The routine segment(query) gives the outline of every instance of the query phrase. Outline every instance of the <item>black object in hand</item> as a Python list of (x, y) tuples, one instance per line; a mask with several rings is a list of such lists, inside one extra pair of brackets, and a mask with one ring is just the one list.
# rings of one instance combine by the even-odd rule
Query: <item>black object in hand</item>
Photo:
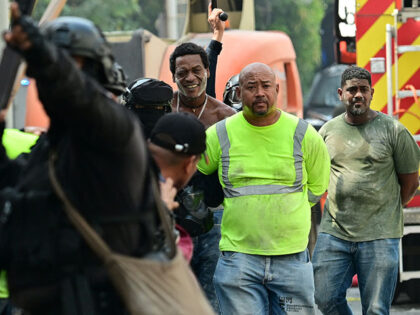
[[(228, 18), (228, 14), (224, 12), (222, 12), (219, 16), (219, 17), (221, 21), (226, 21)], [(217, 2), (217, 0), (211, 0), (211, 6), (212, 10), (218, 7)]]
[(220, 20), (222, 21), (226, 21), (228, 18), (228, 14), (224, 12), (222, 12), (219, 16)]

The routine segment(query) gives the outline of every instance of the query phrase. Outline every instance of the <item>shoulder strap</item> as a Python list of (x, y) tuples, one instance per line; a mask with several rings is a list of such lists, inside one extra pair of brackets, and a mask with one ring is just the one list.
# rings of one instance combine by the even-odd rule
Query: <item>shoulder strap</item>
[[(80, 214), (67, 197), (60, 184), (56, 176), (54, 165), (57, 158), (56, 152), (51, 152), (49, 159), (49, 177), (53, 188), (58, 198), (63, 202), (65, 211), (70, 221), (79, 232), (92, 250), (104, 263), (113, 252), (109, 247)], [(151, 175), (151, 183), (157, 209), (161, 220), (162, 226), (166, 235), (169, 247), (169, 252), (168, 254), (169, 258), (173, 258), (176, 253), (175, 239), (174, 235), (171, 231), (169, 219), (160, 199), (160, 195), (155, 178)]]

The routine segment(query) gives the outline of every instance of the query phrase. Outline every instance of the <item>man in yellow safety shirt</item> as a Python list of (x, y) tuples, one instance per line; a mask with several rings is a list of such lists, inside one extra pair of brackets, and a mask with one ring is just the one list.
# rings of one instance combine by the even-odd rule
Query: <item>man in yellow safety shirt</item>
[(326, 146), (316, 131), (304, 121), (277, 108), (276, 103), (279, 89), (274, 71), (265, 64), (256, 63), (246, 66), (240, 74), (238, 91), (244, 110), (214, 125), (207, 130), (207, 157), (199, 162), (198, 169), (205, 174), (210, 174), (217, 170), (224, 193), (224, 213), (221, 226), (220, 256), (214, 278), (214, 283), (222, 314), (279, 314), (291, 312), (302, 314), (315, 314), (313, 271), (307, 248), (311, 221), (311, 206), (318, 201), (327, 188), (329, 177), (330, 162)]

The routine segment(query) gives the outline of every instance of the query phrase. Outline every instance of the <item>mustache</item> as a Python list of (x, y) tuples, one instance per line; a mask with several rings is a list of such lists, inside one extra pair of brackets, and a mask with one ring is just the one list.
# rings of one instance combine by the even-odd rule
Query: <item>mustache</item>
[(258, 98), (251, 104), (254, 105), (258, 103), (262, 103), (261, 102), (268, 104), (268, 100), (265, 98)]
[(352, 104), (360, 102), (365, 103), (365, 99), (363, 98), (353, 98), (351, 102)]

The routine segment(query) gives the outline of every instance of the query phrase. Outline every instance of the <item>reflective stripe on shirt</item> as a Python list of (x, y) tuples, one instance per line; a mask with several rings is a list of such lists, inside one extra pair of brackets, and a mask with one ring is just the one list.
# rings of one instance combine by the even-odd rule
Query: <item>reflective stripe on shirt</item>
[(314, 195), (309, 189), (308, 192), (308, 198), (309, 202), (314, 203), (314, 204), (318, 202), (319, 202), (322, 197), (322, 195)]
[(226, 119), (216, 124), (216, 130), (222, 152), (221, 156), (222, 166), (222, 180), (225, 186), (223, 190), (226, 198), (237, 197), (251, 195), (260, 195), (283, 194), (288, 193), (301, 192), (303, 187), (302, 183), (303, 175), (303, 161), (302, 142), (309, 124), (306, 121), (299, 119), (294, 135), (293, 152), (294, 163), (296, 174), (296, 180), (292, 186), (280, 185), (254, 185), (238, 187), (234, 188), (230, 181), (228, 176), (230, 159), (229, 152), (231, 146), (227, 132), (226, 123)]

